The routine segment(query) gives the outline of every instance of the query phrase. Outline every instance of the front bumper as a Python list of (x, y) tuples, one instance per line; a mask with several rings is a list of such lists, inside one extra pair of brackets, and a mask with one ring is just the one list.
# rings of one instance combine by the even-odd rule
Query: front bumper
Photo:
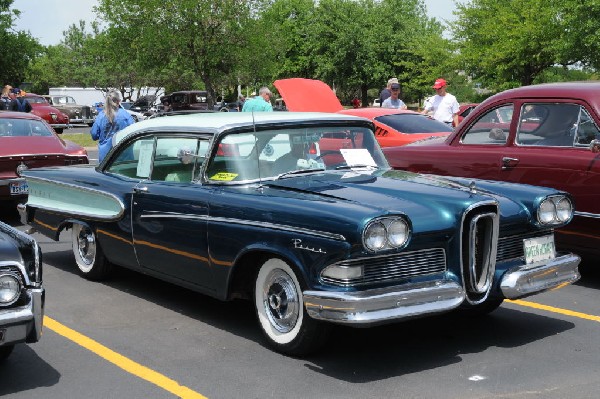
[(463, 289), (458, 283), (448, 280), (413, 284), (353, 292), (305, 291), (304, 296), (305, 307), (309, 316), (316, 319), (338, 323), (365, 326), (380, 324), (400, 319), (448, 311), (458, 307), (465, 300), (465, 294)]
[(73, 124), (89, 124), (94, 122), (94, 119), (92, 118), (70, 118), (70, 123)]
[[(304, 291), (304, 304), (309, 316), (315, 319), (342, 324), (358, 326), (370, 326), (407, 318), (449, 311), (459, 306), (465, 300), (465, 292), (462, 286), (451, 280), (438, 281), (351, 292), (327, 291)], [(520, 298), (557, 288), (573, 283), (580, 278), (578, 267), (580, 257), (573, 254), (562, 254), (554, 259), (538, 264), (517, 266), (508, 270), (501, 275), (499, 285), (499, 292), (495, 292), (496, 296), (512, 299)]]
[(71, 125), (70, 124), (52, 123), (49, 125), (53, 128), (60, 128), (67, 129), (71, 127)]
[(4, 309), (0, 308), (0, 346), (14, 344), (23, 342), (30, 343), (37, 342), (41, 338), (45, 305), (45, 292), (44, 288), (30, 288), (27, 291), (29, 301), (25, 305), (17, 307)]
[(542, 264), (526, 266), (518, 266), (508, 270), (503, 275), (500, 283), (500, 287), (503, 297), (510, 299), (517, 299), (552, 289), (559, 288), (579, 280), (580, 274), (578, 270), (578, 266), (581, 260), (579, 256), (569, 253), (562, 255)]

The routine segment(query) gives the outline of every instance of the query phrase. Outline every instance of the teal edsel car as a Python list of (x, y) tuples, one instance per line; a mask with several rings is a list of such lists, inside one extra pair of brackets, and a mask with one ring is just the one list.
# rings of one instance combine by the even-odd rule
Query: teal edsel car
[(99, 166), (45, 167), (23, 171), (30, 189), (28, 202), (19, 206), (22, 221), (55, 240), (64, 230), (70, 229), (75, 260), (81, 274), (88, 279), (104, 279), (115, 265), (133, 269), (223, 300), (245, 297), (254, 303), (260, 328), (271, 348), (289, 355), (306, 355), (324, 343), (333, 323), (364, 327), (461, 309), (481, 314), (496, 309), (505, 298), (520, 298), (574, 282), (579, 278), (579, 256), (554, 250), (553, 229), (568, 224), (574, 212), (570, 196), (554, 189), (497, 182), (437, 177), (390, 169), (373, 134), (374, 125), (367, 119), (333, 113), (258, 113), (206, 113), (153, 118), (128, 127), (114, 136), (114, 147)]
[(45, 301), (45, 291), (42, 284), (42, 268), (41, 251), (35, 240), (30, 236), (0, 221), (0, 361), (6, 359), (14, 349), (15, 344), (24, 343), (33, 343), (39, 341), (42, 333)]

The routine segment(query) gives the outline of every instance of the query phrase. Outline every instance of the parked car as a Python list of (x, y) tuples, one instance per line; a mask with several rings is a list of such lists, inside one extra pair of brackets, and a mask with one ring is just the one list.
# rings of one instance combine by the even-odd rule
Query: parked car
[(7, 358), (13, 350), (15, 345), (21, 343), (34, 343), (40, 340), (42, 332), (45, 303), (45, 292), (42, 282), (42, 253), (35, 240), (30, 236), (0, 221), (0, 362)]
[(188, 90), (190, 91), (180, 91), (174, 92), (169, 95), (170, 105), (172, 111), (189, 110), (208, 110), (207, 93), (206, 91)]
[(520, 298), (577, 281), (579, 257), (553, 251), (553, 230), (568, 223), (572, 216), (570, 195), (554, 189), (484, 181), (424, 176), (390, 169), (375, 138), (372, 121), (340, 114), (275, 112), (259, 113), (230, 113), (214, 112), (154, 118), (127, 127), (115, 135), (115, 146), (99, 166), (34, 169), (23, 171), (32, 190), (27, 204), (19, 206), (21, 220), (56, 241), (64, 229), (72, 229), (74, 259), (81, 274), (90, 279), (105, 278), (115, 263), (224, 300), (247, 298), (254, 302), (259, 324), (268, 344), (282, 353), (301, 355), (317, 349), (333, 323), (364, 327), (463, 308), (475, 312), (490, 312), (506, 298)]
[(589, 256), (600, 254), (600, 231), (597, 226), (600, 215), (600, 137), (600, 82), (584, 82), (580, 83), (560, 83), (528, 86), (506, 91), (488, 99), (472, 111), (460, 125), (457, 131), (446, 140), (432, 140), (403, 147), (386, 149), (385, 153), (391, 165), (396, 169), (418, 172), (515, 182), (547, 186), (566, 191), (574, 196), (576, 209), (574, 222), (556, 232), (557, 246)]
[(335, 94), (327, 84), (318, 80), (295, 78), (291, 79), (276, 80), (274, 84), (286, 102), (289, 111), (303, 112), (310, 111), (335, 112), (343, 114), (358, 116), (370, 119), (374, 122), (376, 127), (375, 134), (380, 146), (384, 147), (404, 145), (411, 142), (431, 137), (447, 137), (454, 129), (430, 117), (414, 111), (393, 109), (377, 107), (345, 109)]
[(1, 111), (0, 116), (0, 203), (3, 207), (13, 205), (6, 202), (16, 203), (25, 201), (29, 192), (26, 180), (18, 175), (23, 169), (47, 166), (60, 166), (78, 164), (85, 164), (89, 163), (86, 149), (70, 141), (61, 139), (43, 119), (30, 113)]
[(68, 115), (70, 123), (75, 124), (86, 124), (90, 126), (92, 125), (94, 117), (90, 106), (77, 104), (75, 100), (72, 96), (62, 95), (43, 95), (49, 104), (55, 108)]
[(40, 117), (46, 121), (53, 128), (56, 133), (62, 133), (64, 129), (70, 127), (70, 123), (68, 115), (50, 105), (45, 98), (39, 95), (31, 93), (27, 93), (24, 98), (31, 104), (32, 108), (31, 113)]

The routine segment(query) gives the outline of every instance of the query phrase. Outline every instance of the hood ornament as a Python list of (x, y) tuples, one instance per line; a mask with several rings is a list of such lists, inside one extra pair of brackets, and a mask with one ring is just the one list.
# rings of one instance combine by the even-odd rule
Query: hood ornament
[(476, 194), (476, 192), (477, 194), (476, 185), (474, 181), (470, 181), (472, 182), (469, 185), (469, 192), (472, 194)]

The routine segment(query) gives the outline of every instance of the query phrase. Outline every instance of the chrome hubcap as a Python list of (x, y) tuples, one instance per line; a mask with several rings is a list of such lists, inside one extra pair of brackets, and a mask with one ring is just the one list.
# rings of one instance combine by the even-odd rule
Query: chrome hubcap
[(291, 331), (295, 326), (298, 319), (300, 310), (298, 293), (292, 279), (288, 274), (281, 270), (273, 270), (266, 279), (263, 294), (263, 302), (267, 316), (272, 326), (281, 333), (286, 333)]
[(82, 228), (78, 235), (78, 248), (79, 254), (82, 260), (88, 265), (92, 264), (95, 258), (96, 252), (96, 245), (94, 236), (90, 230), (86, 228)]

